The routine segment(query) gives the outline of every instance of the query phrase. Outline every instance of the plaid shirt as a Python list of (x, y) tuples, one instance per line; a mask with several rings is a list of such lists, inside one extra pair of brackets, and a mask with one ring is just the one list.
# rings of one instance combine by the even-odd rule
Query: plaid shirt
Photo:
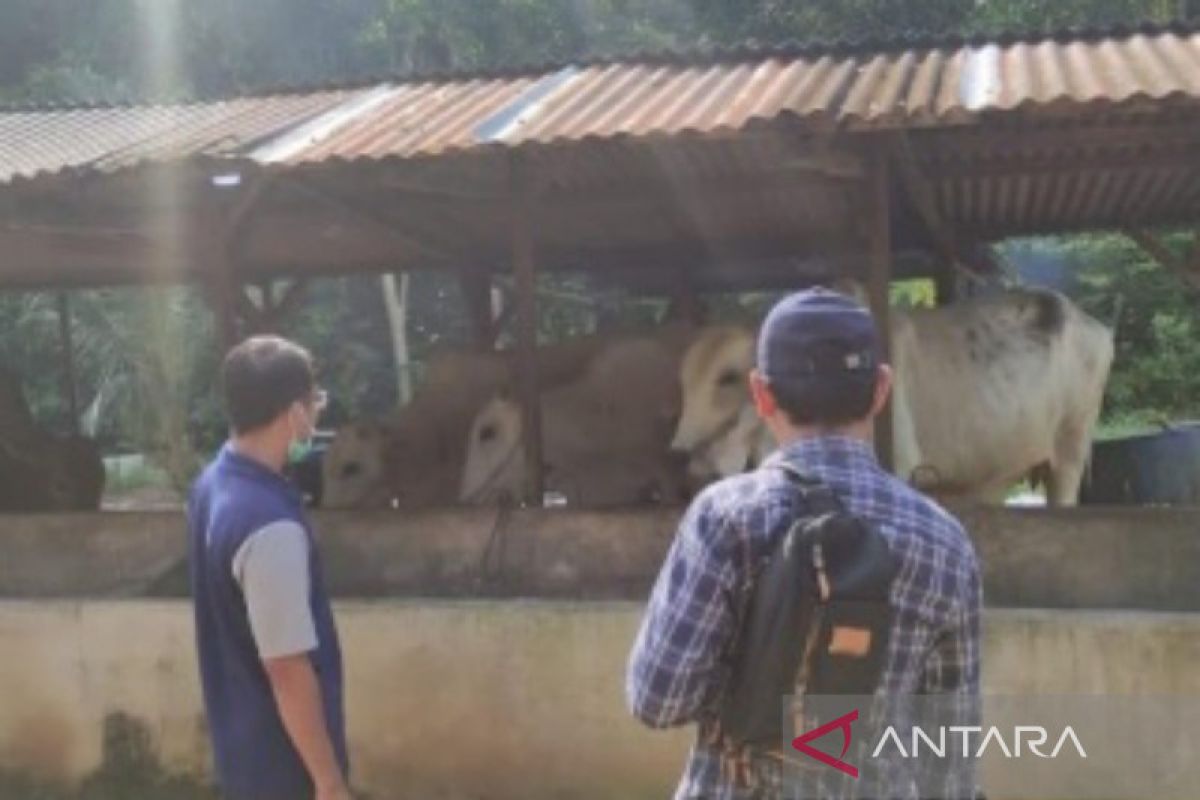
[[(633, 714), (650, 727), (663, 728), (713, 717), (729, 673), (728, 656), (737, 625), (750, 597), (753, 569), (801, 514), (798, 490), (777, 465), (782, 460), (830, 487), (850, 512), (869, 522), (885, 535), (900, 565), (891, 596), (894, 618), (884, 678), (875, 697), (896, 699), (927, 693), (949, 701), (954, 725), (979, 725), (979, 626), (982, 595), (978, 565), (973, 547), (959, 523), (931, 501), (880, 468), (868, 444), (842, 436), (799, 440), (771, 456), (758, 470), (721, 481), (707, 488), (687, 510), (654, 588), (628, 664), (626, 697)], [(960, 798), (976, 794), (974, 766), (965, 759), (940, 776), (916, 775), (912, 761), (887, 762), (882, 780), (889, 797), (918, 797), (916, 786), (940, 785), (938, 796)], [(734, 800), (765, 795), (738, 790), (721, 772), (719, 752), (697, 740), (674, 797)], [(819, 790), (821, 796), (846, 797), (869, 790), (861, 783), (854, 787), (836, 775)], [(779, 797), (778, 776), (768, 779), (767, 797)]]

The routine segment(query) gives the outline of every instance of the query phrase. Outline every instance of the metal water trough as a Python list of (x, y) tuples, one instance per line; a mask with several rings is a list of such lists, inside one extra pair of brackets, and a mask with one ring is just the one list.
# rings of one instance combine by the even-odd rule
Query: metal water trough
[(1082, 487), (1080, 501), (1085, 504), (1102, 505), (1200, 505), (1200, 422), (1171, 424), (1159, 432), (1094, 443), (1091, 465)]

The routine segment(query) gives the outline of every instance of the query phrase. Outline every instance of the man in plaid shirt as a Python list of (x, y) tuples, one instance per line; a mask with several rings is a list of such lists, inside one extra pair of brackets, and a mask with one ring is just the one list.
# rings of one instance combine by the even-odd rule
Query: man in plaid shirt
[[(757, 369), (749, 376), (756, 409), (780, 446), (757, 470), (720, 481), (700, 493), (686, 513), (659, 576), (629, 660), (626, 691), (632, 713), (650, 727), (661, 728), (714, 719), (729, 674), (731, 647), (752, 590), (752, 570), (803, 513), (796, 488), (779, 465), (785, 463), (829, 486), (845, 507), (884, 534), (900, 566), (890, 594), (894, 614), (886, 665), (874, 713), (885, 707), (889, 724), (903, 723), (916, 697), (933, 695), (951, 709), (950, 725), (979, 725), (979, 654), (981, 583), (975, 552), (961, 525), (940, 507), (879, 467), (872, 450), (873, 419), (883, 408), (893, 379), (888, 365), (880, 363), (877, 333), (867, 311), (844, 296), (823, 290), (810, 290), (786, 297), (766, 318), (758, 339)], [(803, 791), (806, 797), (970, 798), (976, 795), (973, 760), (961, 758), (930, 773), (921, 761), (879, 759), (857, 782), (834, 771)], [(753, 792), (739, 788), (723, 769), (719, 750), (697, 738), (675, 797), (716, 800), (781, 797), (779, 767), (768, 764), (754, 767), (761, 785)], [(908, 728), (896, 727), (907, 740)]]

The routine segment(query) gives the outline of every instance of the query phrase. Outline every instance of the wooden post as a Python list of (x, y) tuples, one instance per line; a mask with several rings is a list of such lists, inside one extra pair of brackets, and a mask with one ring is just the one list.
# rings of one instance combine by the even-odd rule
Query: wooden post
[(520, 154), (514, 154), (510, 161), (510, 175), (512, 198), (512, 256), (515, 281), (517, 391), (523, 412), (524, 445), (526, 468), (525, 500), (528, 504), (539, 507), (543, 504), (544, 487), (541, 412), (536, 347), (537, 323), (536, 286), (536, 265), (532, 224), (533, 200), (528, 161)]
[(934, 279), (936, 292), (936, 305), (941, 306), (950, 304), (956, 301), (958, 297), (958, 275), (949, 264), (945, 264), (938, 272)]
[[(206, 219), (215, 246), (211, 256), (212, 262), (209, 266), (211, 276), (207, 282), (209, 300), (216, 317), (218, 344), (222, 357), (241, 340), (238, 319), (239, 308), (244, 303), (249, 303), (237, 281), (236, 266), (241, 256), (242, 245), (264, 198), (273, 185), (273, 179), (269, 177), (251, 177), (243, 193), (229, 204), (215, 203)], [(247, 320), (252, 326), (256, 320)]]
[(706, 316), (704, 307), (699, 298), (694, 283), (692, 271), (687, 268), (679, 268), (676, 273), (673, 290), (670, 294), (669, 304), (663, 322), (683, 321), (693, 325), (702, 325)]
[(68, 433), (78, 435), (80, 431), (80, 411), (75, 370), (73, 340), (68, 292), (60, 291), (56, 296), (60, 330), (60, 343), (62, 355), (63, 377), (63, 384), (70, 421)]
[(216, 318), (217, 343), (222, 357), (241, 340), (237, 316), (238, 299), (237, 294), (239, 290), (234, 281), (231, 268), (227, 260), (213, 265), (209, 291), (210, 304)]
[[(891, 225), (889, 165), (885, 150), (877, 148), (871, 155), (866, 188), (866, 218), (868, 247), (868, 292), (871, 310), (875, 319), (885, 360), (891, 361), (891, 340), (889, 295), (891, 274)], [(894, 405), (890, 400), (876, 421), (875, 439), (876, 449), (881, 465), (890, 471), (894, 466), (893, 421), (892, 414)]]
[(474, 347), (482, 351), (493, 350), (496, 335), (494, 314), (492, 304), (492, 280), (490, 270), (472, 270), (461, 272), (459, 277), (461, 289), (472, 328), (472, 342)]

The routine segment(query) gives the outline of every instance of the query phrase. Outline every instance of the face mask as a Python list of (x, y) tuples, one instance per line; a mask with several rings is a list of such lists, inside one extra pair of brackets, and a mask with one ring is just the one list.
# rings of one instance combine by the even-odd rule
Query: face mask
[(290, 464), (296, 464), (304, 460), (312, 450), (312, 441), (310, 437), (302, 440), (294, 440), (289, 444), (287, 457)]
[(295, 464), (305, 459), (312, 449), (312, 435), (313, 425), (308, 425), (308, 435), (303, 437), (294, 432), (292, 440), (289, 444), (287, 456), (289, 463)]

